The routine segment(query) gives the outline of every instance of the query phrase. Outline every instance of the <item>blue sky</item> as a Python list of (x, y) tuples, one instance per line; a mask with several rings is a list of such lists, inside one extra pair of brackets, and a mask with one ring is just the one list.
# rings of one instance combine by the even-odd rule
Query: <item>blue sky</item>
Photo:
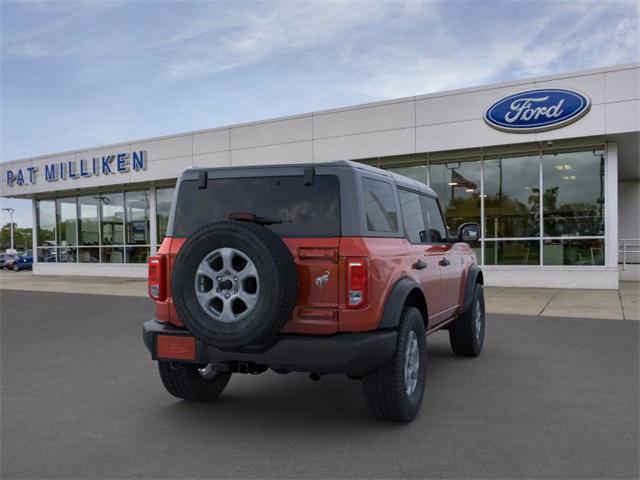
[[(187, 131), (390, 98), (640, 60), (639, 3), (635, 1), (606, 2), (570, 1), (457, 1), (435, 2), (401, 1), (285, 1), (181, 2), (159, 1), (1, 1), (1, 161), (133, 139)], [(19, 206), (19, 223), (30, 224), (30, 211), (18, 202), (3, 199), (3, 205)], [(3, 211), (0, 223), (8, 221)]]

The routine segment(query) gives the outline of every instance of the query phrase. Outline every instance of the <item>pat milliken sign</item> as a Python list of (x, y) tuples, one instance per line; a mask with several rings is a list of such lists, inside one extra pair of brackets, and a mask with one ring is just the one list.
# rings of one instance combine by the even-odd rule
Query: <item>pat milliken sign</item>
[(145, 151), (135, 151), (131, 153), (119, 153), (84, 159), (48, 163), (40, 167), (33, 166), (7, 170), (4, 176), (6, 184), (10, 187), (36, 184), (39, 176), (49, 183), (67, 179), (78, 180), (90, 177), (116, 175), (147, 170), (147, 156)]
[(489, 107), (484, 114), (484, 120), (491, 127), (503, 131), (515, 133), (528, 133), (544, 131), (563, 127), (579, 119), (589, 112), (591, 104), (588, 96), (575, 90), (569, 89), (551, 88), (553, 89), (534, 89), (521, 92), (502, 98)]

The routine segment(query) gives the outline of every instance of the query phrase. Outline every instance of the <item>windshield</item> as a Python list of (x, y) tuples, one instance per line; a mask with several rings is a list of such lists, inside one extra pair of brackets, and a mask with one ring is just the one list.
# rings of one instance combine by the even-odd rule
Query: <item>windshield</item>
[(303, 176), (209, 179), (206, 189), (198, 189), (198, 182), (194, 180), (183, 181), (180, 185), (173, 226), (173, 237), (186, 237), (199, 228), (210, 223), (229, 219), (229, 215), (236, 213), (247, 213), (267, 219), (283, 221), (266, 226), (281, 236), (286, 237), (331, 237), (340, 235), (340, 208), (339, 179), (333, 175), (316, 175), (312, 185), (305, 185)]

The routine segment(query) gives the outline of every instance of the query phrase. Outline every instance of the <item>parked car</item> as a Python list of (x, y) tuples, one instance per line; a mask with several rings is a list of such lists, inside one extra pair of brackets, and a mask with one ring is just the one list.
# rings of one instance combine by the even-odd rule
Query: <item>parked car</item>
[(13, 268), (13, 264), (18, 255), (13, 254), (4, 254), (4, 257), (2, 261), (1, 267), (4, 269), (11, 269)]
[(32, 269), (33, 261), (33, 257), (31, 253), (25, 253), (25, 254), (18, 256), (13, 263), (12, 267), (13, 271), (18, 272), (18, 271), (28, 269), (28, 270)]
[(446, 329), (455, 355), (474, 357), (482, 351), (485, 332), (483, 275), (467, 242), (479, 239), (478, 224), (462, 224), (455, 238), (450, 238), (435, 191), (415, 180), (361, 164), (343, 161), (324, 164), (187, 170), (180, 176), (167, 234), (156, 256), (149, 257), (149, 294), (155, 302), (156, 318), (144, 324), (144, 342), (159, 366), (161, 380), (170, 394), (185, 400), (212, 400), (221, 394), (233, 373), (261, 373), (269, 369), (279, 373), (308, 372), (315, 381), (325, 374), (340, 373), (361, 381), (367, 406), (374, 415), (392, 421), (410, 422), (419, 411), (425, 386), (427, 335)]

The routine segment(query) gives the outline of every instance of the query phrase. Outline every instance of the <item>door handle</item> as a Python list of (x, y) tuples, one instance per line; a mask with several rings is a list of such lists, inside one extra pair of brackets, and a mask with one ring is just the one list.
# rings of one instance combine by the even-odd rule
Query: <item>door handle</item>
[(439, 261), (439, 265), (446, 267), (446, 266), (450, 265), (451, 262), (445, 257), (444, 257)]
[(413, 264), (412, 267), (413, 269), (420, 270), (427, 268), (428, 264), (422, 261), (423, 260), (419, 260)]

